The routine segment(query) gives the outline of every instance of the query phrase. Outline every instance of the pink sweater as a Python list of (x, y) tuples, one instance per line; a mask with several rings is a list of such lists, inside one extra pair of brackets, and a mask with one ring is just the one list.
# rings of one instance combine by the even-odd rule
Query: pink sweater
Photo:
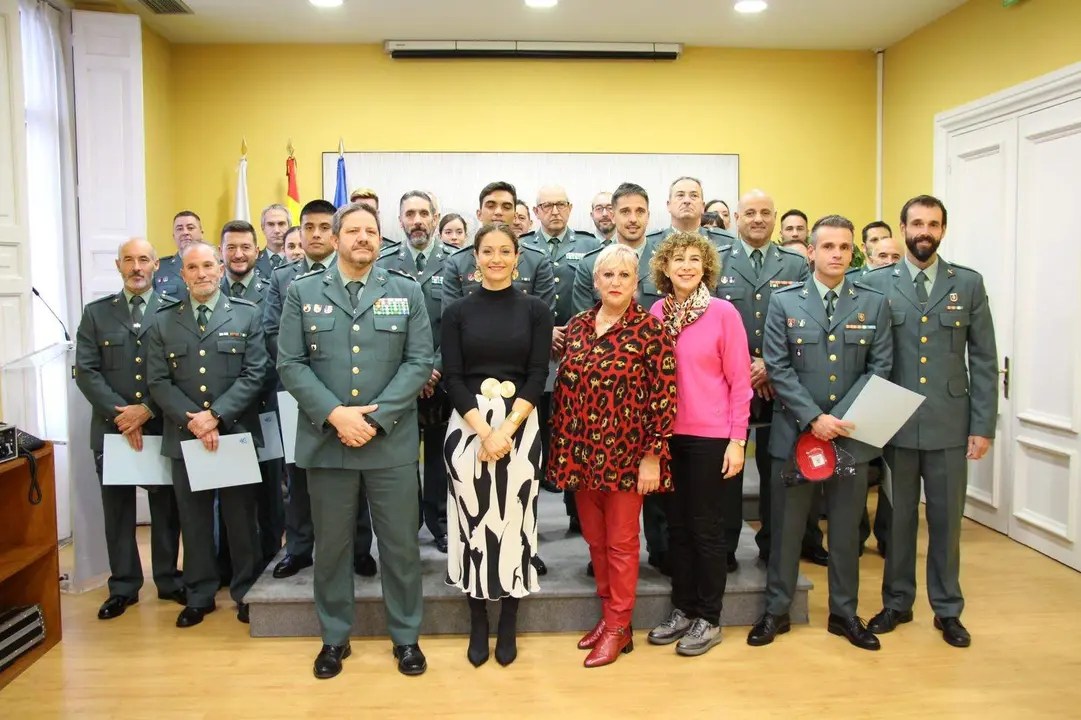
[[(746, 332), (739, 313), (730, 302), (712, 297), (709, 307), (698, 320), (682, 329), (676, 340), (676, 380), (678, 400), (676, 419), (672, 430), (674, 434), (713, 438), (747, 438), (750, 404), (753, 394), (750, 377), (750, 358)], [(653, 304), (650, 313), (663, 320), (663, 299)]]

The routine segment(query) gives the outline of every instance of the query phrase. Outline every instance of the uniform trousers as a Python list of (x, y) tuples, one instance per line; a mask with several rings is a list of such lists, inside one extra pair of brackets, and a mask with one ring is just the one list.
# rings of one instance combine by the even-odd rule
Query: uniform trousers
[(964, 600), (959, 580), (960, 566), (960, 534), (966, 498), (967, 476), (966, 446), (931, 451), (887, 446), (884, 454), (891, 471), (893, 503), (893, 521), (886, 559), (883, 586), (883, 602), (885, 607), (904, 612), (912, 609), (916, 591), (916, 551), (921, 482), (926, 500), (926, 513), (929, 539), (928, 546), (926, 576), (928, 596), (936, 616), (942, 618), (959, 618), (964, 608)]
[(324, 645), (342, 645), (347, 642), (353, 625), (355, 606), (353, 561), (355, 530), (362, 493), (367, 496), (378, 546), (381, 584), (389, 633), (394, 645), (414, 644), (418, 639), (423, 607), (419, 541), (414, 523), (419, 513), (415, 462), (397, 467), (363, 470), (308, 468), (307, 475), (315, 537), (314, 594)]
[[(303, 559), (311, 559), (315, 545), (314, 527), (312, 517), (312, 506), (309, 488), (308, 472), (294, 464), (287, 464), (286, 471), (289, 493), (289, 500), (285, 507), (285, 523), (286, 553), (292, 556)], [(356, 557), (370, 554), (373, 538), (371, 516), (366, 498), (361, 495), (358, 499), (358, 509), (355, 527), (354, 552)]]
[(772, 494), (771, 514), (775, 528), (781, 530), (772, 534), (767, 577), (766, 611), (773, 615), (787, 614), (796, 591), (802, 538), (805, 532), (807, 521), (818, 486), (824, 491), (827, 508), (829, 553), (828, 576), (830, 613), (844, 617), (857, 615), (859, 579), (859, 526), (861, 514), (866, 504), (868, 463), (856, 463), (854, 477), (835, 477), (828, 480), (789, 487), (784, 485), (781, 475), (788, 461), (774, 457), (771, 476)]
[[(137, 598), (144, 581), (142, 566), (136, 538), (136, 486), (103, 485), (103, 454), (95, 452), (95, 465), (101, 487), (105, 535), (110, 568), (108, 584), (109, 594), (132, 598)], [(183, 587), (183, 580), (178, 568), (180, 525), (176, 497), (171, 487), (147, 487), (151, 524), (151, 557), (154, 581), (159, 594), (163, 595), (175, 592)]]
[(626, 628), (630, 627), (635, 604), (639, 569), (640, 539), (639, 515), (642, 509), (643, 497), (636, 491), (578, 490), (573, 495), (576, 501), (583, 537), (589, 548), (598, 595), (602, 603), (602, 616), (607, 626)]
[(257, 578), (264, 565), (259, 545), (257, 515), (257, 485), (244, 485), (212, 490), (192, 491), (184, 460), (172, 459), (173, 488), (176, 496), (184, 548), (184, 584), (187, 590), (187, 606), (205, 608), (214, 606), (214, 597), (219, 585), (220, 578), (214, 543), (215, 493), (219, 497), (223, 524), (229, 536), (228, 544), (231, 568), (230, 595), (235, 602), (240, 603)]

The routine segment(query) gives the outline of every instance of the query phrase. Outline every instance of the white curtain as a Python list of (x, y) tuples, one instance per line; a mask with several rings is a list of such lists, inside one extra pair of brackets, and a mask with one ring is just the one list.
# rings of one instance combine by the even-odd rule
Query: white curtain
[[(27, 143), (27, 193), (30, 227), (31, 281), (40, 297), (33, 298), (33, 342), (36, 350), (64, 340), (64, 330), (46, 306), (52, 309), (74, 334), (73, 318), (79, 317), (78, 302), (70, 303), (69, 286), (78, 284), (78, 244), (76, 220), (73, 127), (63, 28), (65, 23), (60, 11), (41, 0), (20, 0)], [(41, 382), (37, 390), (36, 432), (57, 444), (58, 518), (61, 538), (70, 535), (70, 502), (67, 484), (66, 445), (68, 438), (68, 388), (70, 384), (70, 361), (61, 356), (43, 368)]]

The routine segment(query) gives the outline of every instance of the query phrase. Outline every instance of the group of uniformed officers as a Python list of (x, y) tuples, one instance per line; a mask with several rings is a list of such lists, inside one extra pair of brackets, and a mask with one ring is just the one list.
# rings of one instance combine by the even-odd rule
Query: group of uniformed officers
[[(149, 487), (153, 575), (159, 598), (183, 604), (177, 627), (195, 626), (214, 608), (217, 589), (227, 585), (242, 623), (249, 620), (245, 594), (286, 543), (272, 576), (286, 578), (315, 563), (315, 597), (324, 643), (313, 668), (317, 677), (333, 677), (351, 652), (355, 574), (380, 577), (398, 670), (413, 676), (427, 669), (418, 641), (423, 602), (417, 525), (426, 523), (440, 551), (446, 553), (446, 479), (442, 448), (450, 406), (441, 382), (440, 318), (443, 308), (480, 287), (472, 248), (446, 246), (435, 233), (439, 213), (430, 192), (408, 191), (397, 207), (405, 242), (383, 238), (376, 193), (359, 189), (346, 207), (315, 199), (303, 207), (296, 229), (282, 205), (268, 206), (260, 218), (267, 245), (262, 251), (251, 223), (228, 222), (214, 245), (203, 239), (199, 216), (186, 210), (173, 219), (177, 254), (159, 260), (149, 242), (135, 238), (120, 246), (116, 263), (124, 289), (86, 305), (77, 338), (77, 384), (93, 406), (92, 445), (100, 479), (105, 433), (120, 433), (138, 451), (146, 435), (162, 435), (162, 454), (172, 459), (172, 487)], [(672, 183), (667, 204), (672, 227), (647, 235), (649, 212), (613, 208), (610, 192), (592, 198), (595, 233), (569, 229), (571, 202), (562, 187), (542, 187), (533, 210), (540, 228), (530, 233), (529, 209), (510, 183), (493, 182), (479, 193), (478, 222), (514, 225), (521, 246), (514, 287), (544, 300), (554, 313), (553, 373), (569, 318), (598, 302), (591, 269), (601, 248), (616, 241), (632, 247), (640, 258), (638, 302), (647, 308), (660, 298), (647, 266), (659, 243), (674, 230), (698, 232), (716, 244), (723, 264), (714, 294), (738, 308), (747, 331), (755, 395), (752, 407), (762, 499), (759, 556), (768, 566), (767, 610), (748, 636), (750, 645), (766, 644), (788, 629), (800, 555), (829, 565), (830, 631), (865, 649), (879, 649), (877, 636), (912, 620), (920, 479), (924, 481), (929, 531), (928, 588), (937, 627), (952, 646), (968, 646), (970, 637), (960, 621), (959, 540), (968, 460), (984, 456), (994, 435), (997, 400), (997, 359), (990, 311), (981, 276), (936, 254), (946, 230), (946, 208), (930, 195), (914, 198), (900, 211), (904, 259), (884, 222), (870, 226), (887, 259), (846, 275), (856, 243), (851, 222), (833, 215), (815, 224), (799, 253), (772, 241), (777, 219), (773, 199), (759, 190), (745, 194), (735, 209), (735, 231), (701, 226), (705, 204), (700, 181), (685, 176)], [(289, 391), (300, 408), (294, 463), (261, 462), (262, 484), (192, 491), (179, 443), (195, 439), (214, 452), (222, 435), (249, 433), (261, 444), (260, 413), (276, 410), (278, 391)], [(879, 543), (887, 547), (882, 611), (867, 626), (856, 614), (860, 516), (866, 514), (867, 464), (883, 455), (892, 475), (892, 522)], [(143, 578), (135, 536), (135, 487), (101, 485), (111, 576), (99, 619), (115, 618), (137, 601)], [(925, 402), (884, 450), (851, 440), (843, 414), (873, 373), (926, 396)], [(802, 432), (835, 441), (857, 460), (857, 476), (821, 482), (829, 524), (829, 554), (821, 546), (814, 485), (786, 488), (780, 473)], [(667, 530), (661, 508), (648, 495), (643, 514), (649, 563), (667, 573)], [(742, 517), (724, 518), (729, 569), (733, 570)], [(285, 239), (298, 231), (304, 257), (289, 263), (282, 254)], [(735, 498), (742, 497), (742, 475), (724, 482)], [(427, 461), (418, 488), (417, 469), (422, 440)], [(571, 531), (578, 527), (572, 496), (566, 502)], [(546, 422), (547, 396), (541, 403), (544, 432), (560, 432)], [(180, 534), (184, 542), (183, 573), (177, 565)], [(374, 530), (380, 563), (370, 553)]]

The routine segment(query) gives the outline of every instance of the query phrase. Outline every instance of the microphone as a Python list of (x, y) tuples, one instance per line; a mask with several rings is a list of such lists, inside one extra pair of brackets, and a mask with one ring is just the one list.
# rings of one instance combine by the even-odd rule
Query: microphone
[(71, 343), (71, 338), (65, 324), (45, 300), (36, 288), (32, 287), (32, 293), (40, 300), (61, 326), (66, 341)]

